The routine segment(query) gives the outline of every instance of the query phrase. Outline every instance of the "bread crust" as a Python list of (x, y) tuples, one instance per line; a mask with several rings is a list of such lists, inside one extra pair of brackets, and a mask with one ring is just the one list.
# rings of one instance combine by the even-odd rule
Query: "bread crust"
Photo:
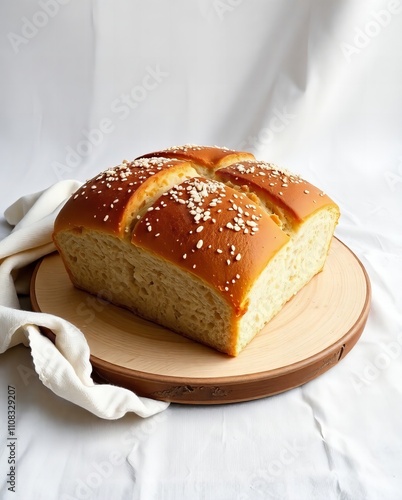
[(246, 161), (228, 166), (217, 171), (217, 178), (223, 182), (243, 187), (244, 191), (255, 193), (260, 200), (272, 208), (274, 212), (286, 211), (287, 217), (292, 219), (294, 223), (299, 223), (305, 220), (318, 210), (330, 205), (338, 209), (334, 201), (320, 189), (298, 176), (280, 168), (274, 164), (261, 161)]
[(130, 224), (129, 218), (131, 213), (136, 213), (147, 205), (147, 200), (155, 195), (165, 185), (174, 184), (177, 178), (187, 179), (198, 175), (189, 162), (166, 158), (155, 158), (151, 159), (141, 159), (131, 162), (123, 161), (121, 165), (106, 170), (88, 181), (72, 195), (63, 208), (56, 219), (54, 229), (55, 236), (61, 231), (66, 230), (80, 231), (85, 228), (103, 231), (121, 237), (127, 236), (127, 229)]
[[(106, 170), (85, 183), (65, 204), (55, 221), (53, 238), (73, 283), (95, 294), (90, 274), (92, 253), (99, 234), (109, 238), (102, 251), (97, 252), (99, 274), (106, 277), (99, 280), (101, 287), (116, 279), (122, 279), (130, 295), (115, 298), (114, 303), (142, 313), (132, 290), (143, 294), (141, 301), (148, 300), (143, 315), (173, 329), (180, 311), (180, 301), (185, 301), (189, 287), (198, 295), (203, 292), (203, 306), (195, 309), (199, 315), (213, 302), (214, 308), (208, 318), (208, 325), (220, 324), (219, 331), (209, 337), (209, 327), (199, 333), (182, 321), (175, 331), (232, 355), (237, 355), (258, 331), (300, 288), (322, 269), (339, 213), (337, 204), (319, 189), (298, 176), (269, 163), (256, 160), (251, 153), (234, 151), (224, 148), (186, 145), (148, 154)], [(187, 279), (176, 302), (171, 302), (164, 321), (161, 310), (157, 311), (151, 298), (153, 281), (157, 282), (166, 298), (172, 290), (171, 275)], [(110, 248), (130, 253), (119, 263), (125, 269), (115, 268)], [(148, 266), (146, 278), (137, 274), (148, 261), (158, 264), (160, 276), (155, 275), (154, 267)], [(270, 265), (277, 257), (285, 279), (271, 271)], [(317, 261), (310, 247), (318, 236)], [(85, 269), (86, 286), (79, 281), (80, 269)], [(76, 256), (82, 252), (83, 247), (86, 251), (78, 257), (86, 264), (79, 269)], [(109, 262), (110, 269), (104, 272), (104, 261)], [(193, 294), (191, 305), (197, 306), (197, 300)], [(265, 301), (267, 288), (271, 301)], [(294, 241), (298, 246), (292, 255)], [(204, 316), (199, 316), (198, 324), (202, 323)], [(85, 240), (86, 233), (94, 238)]]
[(131, 242), (156, 254), (202, 279), (219, 292), (234, 310), (237, 317), (243, 314), (247, 311), (247, 296), (250, 288), (269, 261), (289, 239), (268, 214), (244, 194), (216, 181), (201, 177), (188, 180), (169, 191), (153, 204), (135, 227)]
[(212, 173), (216, 170), (235, 163), (245, 161), (252, 161), (256, 159), (252, 153), (232, 150), (227, 148), (221, 148), (216, 146), (208, 147), (187, 144), (182, 146), (176, 146), (144, 155), (138, 158), (162, 157), (179, 159), (184, 160), (205, 168), (204, 172), (205, 174)]

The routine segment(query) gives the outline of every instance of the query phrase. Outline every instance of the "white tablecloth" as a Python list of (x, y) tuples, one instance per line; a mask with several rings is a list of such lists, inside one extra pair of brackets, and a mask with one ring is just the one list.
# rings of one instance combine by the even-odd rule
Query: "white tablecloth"
[[(3, 2), (0, 8), (0, 169), (0, 212), (22, 195), (43, 189), (62, 179), (84, 180), (107, 167), (156, 149), (185, 143), (214, 144), (253, 151), (258, 158), (273, 161), (306, 177), (329, 193), (341, 206), (342, 218), (335, 234), (358, 255), (371, 277), (372, 306), (365, 331), (354, 349), (337, 366), (304, 386), (276, 396), (252, 402), (218, 406), (189, 406), (173, 404), (165, 411), (146, 420), (129, 414), (117, 421), (106, 421), (54, 395), (37, 379), (28, 349), (18, 345), (0, 356), (0, 498), (37, 499), (245, 500), (274, 499), (398, 500), (402, 498), (402, 62), (402, 2), (398, 0), (311, 0), (301, 1), (233, 0), (164, 1), (72, 2), (65, 0)], [(7, 439), (9, 402), (15, 394), (15, 441)], [(0, 237), (6, 236), (12, 228), (0, 219)]]

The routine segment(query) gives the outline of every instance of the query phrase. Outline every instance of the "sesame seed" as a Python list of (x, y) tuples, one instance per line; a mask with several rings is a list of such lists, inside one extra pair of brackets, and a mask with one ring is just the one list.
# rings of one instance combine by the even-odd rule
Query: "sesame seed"
[(196, 246), (199, 250), (203, 245), (203, 240), (201, 239), (197, 242)]
[(187, 254), (183, 254), (183, 259), (186, 259), (187, 258)]
[(241, 254), (239, 254), (241, 253), (237, 254), (235, 259), (237, 260), (235, 261), (240, 261), (241, 259)]
[(199, 233), (203, 230), (203, 226), (199, 226), (196, 230), (197, 233)]
[(108, 220), (109, 216), (110, 215), (106, 215), (103, 220), (106, 222)]
[(309, 194), (309, 190), (305, 189), (304, 192), (305, 194)]

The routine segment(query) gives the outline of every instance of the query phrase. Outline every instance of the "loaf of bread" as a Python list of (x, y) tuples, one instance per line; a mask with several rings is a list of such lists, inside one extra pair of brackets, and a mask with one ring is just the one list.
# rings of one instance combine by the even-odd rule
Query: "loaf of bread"
[(234, 151), (226, 148), (185, 145), (149, 154), (106, 170), (84, 184), (64, 205), (55, 222), (54, 241), (74, 285), (180, 334), (232, 356), (237, 356), (271, 318), (305, 285), (323, 268), (339, 216), (339, 208), (326, 194), (298, 176), (265, 161), (257, 161), (251, 153)]

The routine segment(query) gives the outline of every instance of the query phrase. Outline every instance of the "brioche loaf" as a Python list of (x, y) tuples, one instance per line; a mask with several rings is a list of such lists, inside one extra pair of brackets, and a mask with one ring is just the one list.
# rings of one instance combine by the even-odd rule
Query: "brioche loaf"
[(266, 162), (256, 160), (251, 153), (234, 151), (226, 148), (185, 145), (149, 154), (107, 170), (85, 183), (64, 205), (55, 222), (53, 239), (73, 283), (77, 287), (129, 309), (140, 316), (232, 356), (236, 356), (280, 309), (290, 299), (323, 268), (339, 214), (339, 207), (323, 192), (299, 177)]

